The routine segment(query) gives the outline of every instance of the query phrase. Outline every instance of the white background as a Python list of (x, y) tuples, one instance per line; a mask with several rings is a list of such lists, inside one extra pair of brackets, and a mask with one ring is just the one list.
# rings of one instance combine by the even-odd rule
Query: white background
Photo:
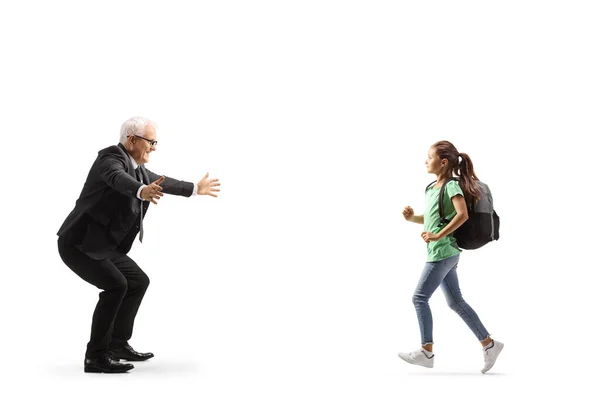
[[(35, 2), (4, 2), (0, 5), (2, 173), (2, 240), (0, 397), (126, 398), (281, 399), (398, 399), (407, 396), (474, 399), (523, 394), (579, 394), (593, 390), (596, 346), (598, 260), (597, 223), (598, 108), (600, 104), (599, 7), (594, 1), (303, 1)], [(208, 171), (223, 183), (220, 197), (181, 198), (166, 196), (146, 215), (144, 244), (136, 243), (130, 254), (152, 279), (140, 309), (131, 343), (139, 351), (154, 351), (156, 357), (122, 376), (83, 374), (83, 358), (98, 290), (77, 277), (62, 262), (56, 250), (56, 232), (72, 208), (98, 150), (117, 143), (121, 122), (137, 114), (157, 121), (159, 146), (147, 167), (157, 173), (196, 182)], [(437, 291), (430, 302), (434, 314), (435, 369), (427, 370), (403, 363), (395, 354), (417, 348), (421, 339), (411, 297), (426, 257), (419, 226), (404, 222), (400, 211), (407, 204), (422, 212), (424, 186), (434, 178), (425, 172), (424, 161), (429, 145), (446, 138), (472, 157), (479, 177), (491, 186), (501, 223), (501, 240), (475, 252), (463, 252), (459, 269), (463, 293), (494, 337), (507, 345), (489, 376), (478, 373), (484, 361), (477, 340)]]

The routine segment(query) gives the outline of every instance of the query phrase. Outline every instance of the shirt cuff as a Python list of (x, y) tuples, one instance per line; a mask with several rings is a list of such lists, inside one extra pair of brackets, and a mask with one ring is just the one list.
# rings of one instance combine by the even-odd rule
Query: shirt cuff
[(143, 200), (143, 198), (141, 196), (141, 191), (148, 185), (143, 184), (142, 185), (138, 190), (136, 196), (138, 199)]
[(198, 190), (197, 183), (194, 183), (194, 188), (192, 192), (192, 195), (189, 197), (193, 196), (197, 196), (198, 195), (197, 190)]

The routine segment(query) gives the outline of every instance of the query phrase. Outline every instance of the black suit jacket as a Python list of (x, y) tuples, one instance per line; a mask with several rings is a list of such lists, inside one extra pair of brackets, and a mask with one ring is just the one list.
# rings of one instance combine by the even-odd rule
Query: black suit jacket
[[(142, 202), (135, 196), (142, 185), (137, 179), (129, 156), (123, 145), (119, 144), (99, 151), (98, 156), (91, 168), (80, 195), (73, 210), (66, 219), (57, 234), (64, 237), (66, 242), (77, 247), (92, 259), (101, 259), (128, 252), (139, 229), (140, 211), (145, 216), (150, 202)], [(166, 176), (161, 185), (164, 193), (190, 197), (195, 187), (194, 183), (177, 180)], [(144, 165), (140, 165), (144, 183), (148, 184), (160, 178), (160, 176), (146, 169)]]

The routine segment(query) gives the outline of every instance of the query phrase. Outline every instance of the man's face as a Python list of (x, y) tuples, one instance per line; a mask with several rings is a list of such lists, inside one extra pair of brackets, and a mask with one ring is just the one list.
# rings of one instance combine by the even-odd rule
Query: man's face
[(150, 141), (156, 141), (156, 131), (154, 127), (148, 125), (144, 132), (144, 139), (133, 135), (128, 138), (129, 144), (128, 149), (130, 154), (137, 164), (144, 164), (148, 162), (150, 153), (155, 150), (155, 145), (151, 145)]

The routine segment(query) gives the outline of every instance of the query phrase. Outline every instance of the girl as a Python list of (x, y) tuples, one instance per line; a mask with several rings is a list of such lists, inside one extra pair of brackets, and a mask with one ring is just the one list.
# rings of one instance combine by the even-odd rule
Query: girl
[[(477, 183), (478, 179), (474, 172), (471, 160), (467, 154), (458, 152), (454, 145), (447, 141), (441, 141), (434, 144), (429, 150), (426, 162), (427, 172), (437, 175), (437, 182), (426, 190), (426, 205), (424, 215), (415, 215), (413, 210), (409, 205), (404, 209), (403, 216), (408, 221), (425, 225), (421, 235), (427, 246), (428, 257), (424, 269), (413, 296), (413, 301), (420, 327), (422, 348), (409, 353), (398, 353), (399, 357), (411, 364), (432, 368), (434, 361), (432, 331), (432, 315), (428, 302), (434, 291), (441, 285), (448, 304), (461, 317), (483, 345), (484, 365), (480, 372), (484, 373), (491, 369), (504, 345), (498, 341), (492, 340), (488, 332), (473, 309), (466, 303), (461, 294), (456, 271), (460, 252), (452, 233), (468, 219), (467, 202), (480, 199), (480, 192)], [(458, 176), (459, 182), (449, 181), (445, 187), (443, 207), (444, 214), (449, 221), (446, 225), (438, 226), (440, 222), (438, 199), (440, 188), (454, 174)]]

